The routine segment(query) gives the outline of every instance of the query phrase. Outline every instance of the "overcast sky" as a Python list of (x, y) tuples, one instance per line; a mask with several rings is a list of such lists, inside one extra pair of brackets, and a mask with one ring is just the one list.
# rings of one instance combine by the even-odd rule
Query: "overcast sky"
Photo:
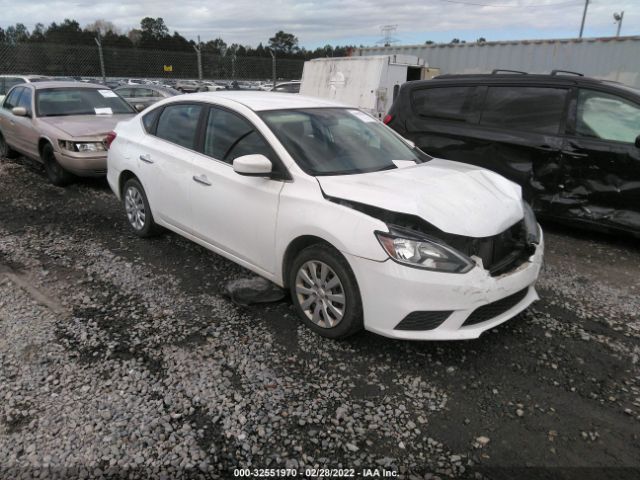
[[(70, 18), (77, 20), (83, 26), (97, 19), (108, 19), (123, 31), (139, 26), (140, 19), (146, 16), (163, 18), (171, 31), (176, 30), (189, 39), (199, 36), (204, 41), (220, 36), (228, 43), (238, 43), (255, 46), (261, 41), (265, 43), (278, 29), (293, 33), (299, 38), (301, 46), (312, 48), (326, 44), (357, 44), (374, 45), (382, 38), (380, 27), (386, 24), (398, 25), (394, 37), (402, 44), (422, 43), (426, 40), (448, 42), (454, 37), (471, 42), (481, 36), (489, 40), (551, 38), (565, 38), (577, 36), (585, 0), (255, 0), (213, 0), (209, 1), (185, 0), (139, 0), (133, 3), (104, 0), (0, 0), (0, 27), (22, 22), (31, 30), (37, 22), (48, 24)], [(621, 35), (640, 35), (640, 0), (590, 0), (584, 36), (615, 36), (614, 12), (625, 11)]]

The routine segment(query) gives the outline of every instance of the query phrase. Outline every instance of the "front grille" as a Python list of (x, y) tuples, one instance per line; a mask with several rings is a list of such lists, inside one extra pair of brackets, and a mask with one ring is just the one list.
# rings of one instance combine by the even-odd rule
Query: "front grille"
[(481, 258), (485, 269), (489, 271), (492, 276), (497, 276), (514, 269), (521, 265), (534, 253), (535, 247), (527, 244), (526, 239), (526, 229), (523, 220), (501, 233), (490, 237), (476, 238), (457, 236), (447, 239), (450, 245), (468, 256), (477, 256)]
[(474, 310), (464, 323), (463, 326), (475, 325), (492, 319), (511, 309), (524, 299), (528, 291), (528, 287), (500, 300), (485, 305)]
[(397, 330), (419, 331), (432, 330), (440, 326), (450, 315), (453, 311), (417, 311), (409, 314), (394, 328)]

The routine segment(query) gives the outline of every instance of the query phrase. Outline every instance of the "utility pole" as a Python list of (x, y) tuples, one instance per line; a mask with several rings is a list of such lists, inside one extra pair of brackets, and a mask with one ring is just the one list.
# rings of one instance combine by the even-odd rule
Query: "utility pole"
[(197, 40), (198, 38), (198, 42), (196, 46), (195, 44), (193, 47), (196, 52), (197, 56), (198, 74), (199, 81), (203, 79), (202, 61), (201, 50), (201, 44), (200, 37), (198, 34)]
[(613, 16), (614, 18), (616, 24), (617, 22), (617, 30), (616, 37), (620, 36), (621, 27), (624, 15), (624, 11), (623, 10), (620, 14), (616, 13), (615, 12)]
[(276, 77), (277, 79), (276, 70), (276, 58), (275, 53), (273, 50), (273, 48), (269, 48), (269, 51), (271, 55), (272, 59), (272, 72), (273, 86), (273, 90), (275, 90), (276, 84)]
[(585, 4), (583, 13), (581, 25), (580, 29), (579, 38), (582, 38), (583, 34), (584, 27), (587, 13), (588, 6), (589, 4), (589, 0), (585, 0)]
[(98, 30), (97, 35), (94, 39), (98, 47), (99, 55), (99, 59), (101, 71), (102, 76), (103, 84), (106, 84), (106, 76), (103, 52), (100, 36), (100, 32)]

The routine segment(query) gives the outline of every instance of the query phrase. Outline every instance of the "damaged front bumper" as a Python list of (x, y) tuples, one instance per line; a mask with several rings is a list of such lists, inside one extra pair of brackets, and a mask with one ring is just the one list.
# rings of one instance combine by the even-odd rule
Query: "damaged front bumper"
[(508, 320), (527, 308), (532, 303), (539, 298), (534, 287), (543, 262), (544, 240), (541, 233), (540, 242), (528, 260), (514, 269), (499, 276), (491, 276), (490, 272), (479, 266), (464, 274), (441, 273), (408, 267), (390, 260), (379, 262), (345, 254), (358, 280), (363, 304), (365, 329), (390, 338), (417, 340), (457, 340), (478, 338), (483, 332)]

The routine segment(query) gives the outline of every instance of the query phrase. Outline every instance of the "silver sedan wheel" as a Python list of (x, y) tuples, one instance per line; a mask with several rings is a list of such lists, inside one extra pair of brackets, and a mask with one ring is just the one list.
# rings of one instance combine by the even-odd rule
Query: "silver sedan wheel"
[(0, 157), (5, 157), (8, 155), (8, 151), (9, 151), (8, 145), (2, 136), (0, 136)]
[(134, 186), (129, 186), (125, 193), (125, 208), (129, 222), (135, 230), (140, 230), (144, 229), (146, 216), (145, 207), (141, 192)]
[(328, 265), (320, 261), (312, 260), (303, 264), (298, 271), (296, 277), (295, 289), (298, 303), (308, 319), (323, 328), (334, 328), (342, 321), (346, 305), (345, 293), (341, 281), (333, 269)]

